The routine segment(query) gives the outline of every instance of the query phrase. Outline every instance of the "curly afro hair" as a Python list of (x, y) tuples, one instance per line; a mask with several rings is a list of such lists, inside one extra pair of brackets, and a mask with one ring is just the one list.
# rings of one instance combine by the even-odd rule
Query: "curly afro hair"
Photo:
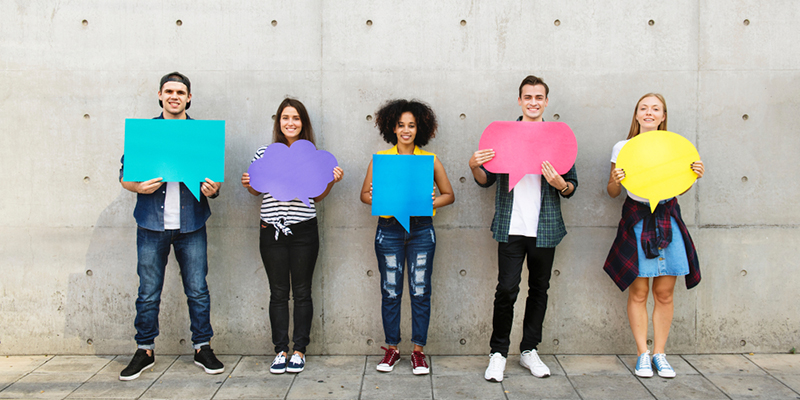
[(397, 136), (394, 131), (402, 114), (406, 112), (411, 112), (416, 121), (417, 131), (414, 141), (415, 145), (421, 147), (426, 145), (432, 137), (434, 139), (438, 124), (435, 114), (429, 105), (418, 100), (395, 99), (387, 102), (376, 112), (376, 118), (375, 125), (379, 130), (381, 135), (386, 142), (396, 145), (398, 142)]

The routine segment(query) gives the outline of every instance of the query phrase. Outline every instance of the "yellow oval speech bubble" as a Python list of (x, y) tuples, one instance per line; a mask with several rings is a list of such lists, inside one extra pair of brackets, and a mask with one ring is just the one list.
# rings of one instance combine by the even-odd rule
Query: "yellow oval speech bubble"
[(698, 176), (691, 170), (691, 163), (700, 160), (699, 153), (689, 140), (675, 133), (667, 131), (651, 131), (638, 135), (627, 142), (619, 152), (615, 167), (624, 169), (625, 177), (621, 182), (624, 187), (633, 194), (649, 200), (651, 211), (653, 213), (659, 201), (672, 198), (688, 190), (696, 180)]

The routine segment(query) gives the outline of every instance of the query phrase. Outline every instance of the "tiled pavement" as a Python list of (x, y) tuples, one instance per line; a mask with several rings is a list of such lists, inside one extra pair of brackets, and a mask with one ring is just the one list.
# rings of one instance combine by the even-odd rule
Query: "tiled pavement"
[(694, 399), (800, 399), (800, 355), (781, 354), (671, 355), (670, 361), (678, 375), (675, 379), (652, 378), (640, 379), (632, 374), (635, 355), (548, 355), (542, 357), (554, 375), (545, 379), (535, 378), (518, 364), (518, 355), (509, 357), (504, 381), (500, 383), (485, 382), (483, 373), (488, 361), (488, 356), (434, 356), (430, 358), (431, 374), (426, 376), (412, 376), (408, 357), (403, 358), (393, 372), (386, 374), (375, 371), (379, 356), (308, 356), (306, 370), (299, 374), (272, 375), (268, 371), (271, 357), (227, 355), (218, 357), (226, 366), (226, 374), (208, 375), (194, 365), (191, 355), (173, 356), (158, 355), (155, 367), (142, 373), (139, 379), (127, 382), (118, 381), (118, 375), (131, 356), (0, 356), (0, 399), (32, 398), (51, 399), (367, 399)]

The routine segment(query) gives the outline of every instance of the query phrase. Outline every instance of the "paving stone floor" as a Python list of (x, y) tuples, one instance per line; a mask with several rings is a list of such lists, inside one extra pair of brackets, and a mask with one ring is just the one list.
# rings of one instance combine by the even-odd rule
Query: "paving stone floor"
[(800, 355), (780, 354), (725, 354), (721, 355), (673, 355), (669, 359), (678, 376), (673, 379), (635, 377), (632, 372), (636, 361), (634, 355), (542, 355), (543, 360), (551, 368), (552, 376), (544, 379), (535, 378), (518, 364), (518, 356), (510, 355), (503, 383), (491, 383), (482, 379), (488, 356), (430, 356), (431, 375), (413, 376), (407, 356), (403, 358), (392, 373), (379, 373), (375, 369), (379, 356), (308, 356), (306, 370), (299, 374), (272, 375), (268, 371), (271, 357), (227, 355), (219, 356), (227, 371), (219, 375), (208, 375), (195, 365), (191, 355), (157, 355), (155, 366), (133, 381), (121, 382), (117, 376), (132, 356), (0, 356), (0, 399), (40, 398), (45, 399), (524, 399), (800, 399)]

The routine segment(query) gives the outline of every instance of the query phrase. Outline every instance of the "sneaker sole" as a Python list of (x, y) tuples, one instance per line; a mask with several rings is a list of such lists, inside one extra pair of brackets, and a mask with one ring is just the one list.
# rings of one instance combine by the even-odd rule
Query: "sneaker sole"
[(546, 378), (550, 376), (551, 375), (549, 372), (544, 374), (538, 375), (534, 372), (532, 368), (524, 363), (522, 359), (520, 359), (520, 365), (525, 368), (529, 370), (530, 370), (532, 375), (538, 378)]
[(430, 373), (430, 372), (429, 368), (424, 369), (420, 368), (416, 368), (412, 370), (412, 373), (415, 375), (425, 375)]
[(674, 371), (670, 373), (664, 373), (663, 375), (661, 371), (658, 372), (659, 377), (666, 378), (674, 378), (676, 375)]
[(270, 368), (270, 373), (275, 374), (282, 374), (286, 372), (286, 369), (274, 369)]
[(195, 361), (194, 364), (200, 367), (208, 374), (219, 374), (223, 372), (224, 371), (224, 367), (220, 369), (216, 369), (216, 370), (209, 369), (202, 364), (202, 363)]
[(392, 372), (394, 367), (394, 365), (388, 366), (390, 365), (380, 365), (380, 364), (376, 367), (377, 371), (384, 372)]
[(648, 378), (653, 377), (653, 375), (652, 370), (649, 374), (642, 372), (644, 373), (641, 373), (637, 371), (635, 371), (635, 375), (642, 378)]
[(502, 382), (503, 378), (498, 378), (500, 379), (493, 377), (486, 377), (485, 375), (485, 380), (491, 382)]
[(291, 373), (299, 373), (303, 371), (304, 369), (304, 367), (298, 368), (291, 368), (287, 367), (286, 370), (286, 372)]
[(124, 381), (129, 381), (137, 379), (141, 374), (144, 370), (154, 367), (154, 363), (149, 364), (151, 365), (146, 366), (140, 370), (140, 371), (135, 374), (126, 377), (121, 375), (119, 376), (119, 380)]

